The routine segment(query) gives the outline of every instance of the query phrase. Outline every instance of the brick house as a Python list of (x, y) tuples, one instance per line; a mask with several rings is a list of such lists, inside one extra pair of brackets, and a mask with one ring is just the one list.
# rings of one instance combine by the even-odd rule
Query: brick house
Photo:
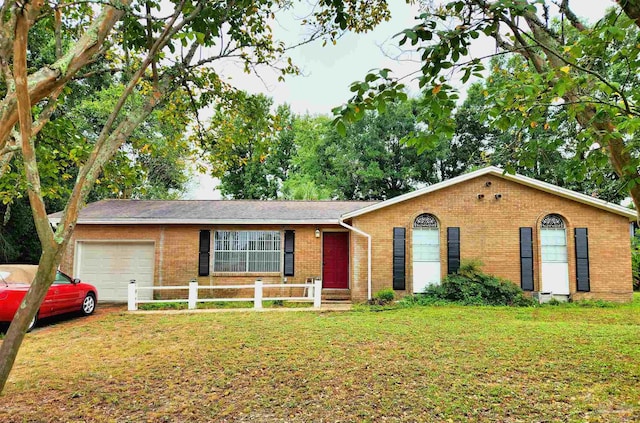
[[(325, 201), (173, 201), (105, 200), (90, 204), (82, 210), (74, 236), (64, 254), (62, 269), (96, 285), (103, 300), (125, 301), (128, 280), (135, 279), (142, 285), (183, 285), (195, 277), (201, 285), (251, 284), (258, 278), (267, 283), (301, 283), (311, 277), (322, 277), (324, 296), (363, 301), (382, 288), (392, 287), (399, 296), (420, 292), (429, 284), (458, 269), (461, 259), (480, 259), (484, 264), (483, 271), (511, 280), (529, 292), (549, 292), (561, 298), (593, 298), (616, 301), (630, 301), (632, 297), (630, 222), (637, 218), (633, 210), (523, 176), (504, 174), (500, 168), (488, 167), (381, 202)], [(53, 225), (59, 221), (59, 213), (49, 217)]]

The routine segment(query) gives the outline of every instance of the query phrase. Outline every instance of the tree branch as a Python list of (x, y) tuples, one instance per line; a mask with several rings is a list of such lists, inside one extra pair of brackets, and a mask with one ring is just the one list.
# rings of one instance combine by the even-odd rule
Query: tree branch
[(28, 7), (25, 11), (16, 11), (17, 18), (16, 22), (14, 48), (14, 78), (16, 85), (16, 90), (23, 161), (28, 184), (27, 189), (37, 233), (43, 247), (48, 245), (53, 246), (53, 234), (50, 227), (41, 191), (40, 179), (32, 136), (32, 126), (31, 103), (27, 83), (27, 48), (29, 24), (28, 17), (33, 10)]
[(166, 25), (162, 33), (150, 48), (146, 57), (127, 85), (102, 129), (97, 141), (94, 150), (97, 151), (101, 148), (101, 143), (107, 136), (126, 101), (151, 63), (155, 60), (157, 54), (166, 44), (168, 40), (199, 13), (202, 7), (200, 2), (191, 14), (182, 21), (179, 25), (173, 26), (181, 14), (185, 1), (183, 0), (176, 8), (172, 17)]
[(620, 6), (627, 16), (635, 22), (638, 27), (640, 27), (640, 2), (637, 0), (615, 0)]
[[(595, 77), (601, 82), (609, 87), (614, 92), (618, 93), (624, 104), (626, 113), (633, 114), (629, 101), (625, 94), (621, 92), (605, 78), (597, 72), (582, 66), (574, 62), (570, 61), (554, 50), (554, 49), (538, 39), (532, 37), (528, 34), (524, 34), (533, 41), (545, 51), (552, 67), (557, 70), (564, 65), (568, 65)], [(534, 37), (536, 36), (536, 31), (534, 31)]]
[(585, 30), (586, 28), (575, 14), (569, 7), (569, 0), (562, 0), (561, 4), (556, 3), (560, 10), (560, 12), (564, 14), (574, 28), (581, 32)]
[[(113, 6), (106, 6), (76, 43), (75, 47), (52, 65), (41, 69), (29, 76), (28, 81), (30, 100), (33, 104), (51, 95), (54, 90), (65, 84), (100, 51), (107, 36), (111, 31), (116, 22), (120, 20), (124, 12)], [(16, 96), (10, 92), (0, 103), (0, 149), (6, 144), (7, 138), (18, 120)], [(127, 6), (133, 0), (119, 0), (117, 4)], [(0, 42), (6, 41), (6, 36), (1, 36)]]

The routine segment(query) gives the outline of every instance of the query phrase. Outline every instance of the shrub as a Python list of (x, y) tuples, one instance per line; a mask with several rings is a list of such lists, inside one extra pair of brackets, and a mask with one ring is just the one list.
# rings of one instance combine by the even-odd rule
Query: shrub
[(385, 288), (375, 293), (373, 297), (372, 304), (385, 305), (391, 303), (395, 298), (395, 292), (390, 288)]
[(533, 304), (533, 300), (525, 296), (523, 291), (515, 284), (507, 280), (483, 273), (480, 269), (481, 263), (477, 261), (464, 262), (457, 273), (446, 276), (440, 285), (430, 286), (426, 289), (424, 294), (420, 295), (421, 299), (406, 301), (415, 301), (420, 304), (437, 304), (442, 302), (455, 303), (466, 305), (489, 305), (528, 306)]

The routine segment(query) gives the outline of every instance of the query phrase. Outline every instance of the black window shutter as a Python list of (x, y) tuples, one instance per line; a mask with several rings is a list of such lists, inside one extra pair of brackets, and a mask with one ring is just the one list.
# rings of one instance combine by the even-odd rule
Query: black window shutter
[(589, 260), (588, 241), (588, 232), (587, 228), (575, 228), (575, 241), (576, 263), (576, 267), (577, 291), (587, 292), (590, 291)]
[(393, 230), (393, 290), (405, 290), (406, 288), (405, 265), (406, 249), (406, 229), (402, 227), (395, 227)]
[(534, 291), (533, 265), (533, 252), (532, 231), (532, 227), (520, 227), (520, 255), (521, 277), (521, 288), (526, 291)]
[(294, 276), (294, 265), (295, 243), (295, 231), (291, 230), (285, 230), (284, 247), (284, 276)]
[(198, 276), (208, 276), (209, 274), (210, 261), (211, 231), (207, 230), (200, 230), (199, 241), (199, 253)]
[(460, 227), (448, 227), (447, 230), (447, 260), (448, 264), (447, 273), (450, 274), (456, 273), (460, 267)]

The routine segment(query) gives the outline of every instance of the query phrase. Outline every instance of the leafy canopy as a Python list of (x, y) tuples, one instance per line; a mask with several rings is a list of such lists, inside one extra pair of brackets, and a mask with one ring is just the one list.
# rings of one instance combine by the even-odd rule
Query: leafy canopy
[[(575, 133), (575, 155), (589, 160), (570, 170), (575, 180), (585, 179), (590, 171), (602, 166), (605, 156), (638, 207), (640, 203), (640, 146), (639, 141), (640, 119), (638, 74), (640, 59), (636, 8), (630, 7), (636, 2), (624, 2), (621, 8), (610, 9), (596, 24), (588, 25), (573, 12), (567, 0), (558, 2), (514, 0), (479, 1), (475, 0), (448, 1), (441, 6), (427, 6), (414, 27), (403, 30), (399, 35), (399, 46), (413, 50), (420, 58), (422, 65), (417, 80), (423, 91), (420, 118), (423, 130), (406, 140), (423, 150), (436, 148), (441, 138), (451, 138), (455, 131), (454, 112), (458, 106), (459, 85), (471, 82), (471, 78), (483, 79), (486, 84), (484, 92), (486, 105), (480, 115), (492, 126), (503, 130), (518, 128), (513, 137), (520, 137), (520, 151), (527, 155), (538, 128), (557, 129), (571, 124), (569, 131)], [(335, 126), (344, 133), (345, 122), (362, 119), (364, 110), (381, 109), (391, 100), (406, 97), (401, 79), (385, 69), (368, 73), (364, 80), (352, 84), (353, 96), (347, 104), (334, 110), (337, 116)], [(492, 39), (497, 51), (489, 56), (519, 57), (501, 78), (491, 81), (487, 79), (488, 57), (477, 57), (472, 54), (474, 39)], [(555, 148), (548, 144), (547, 152)]]

